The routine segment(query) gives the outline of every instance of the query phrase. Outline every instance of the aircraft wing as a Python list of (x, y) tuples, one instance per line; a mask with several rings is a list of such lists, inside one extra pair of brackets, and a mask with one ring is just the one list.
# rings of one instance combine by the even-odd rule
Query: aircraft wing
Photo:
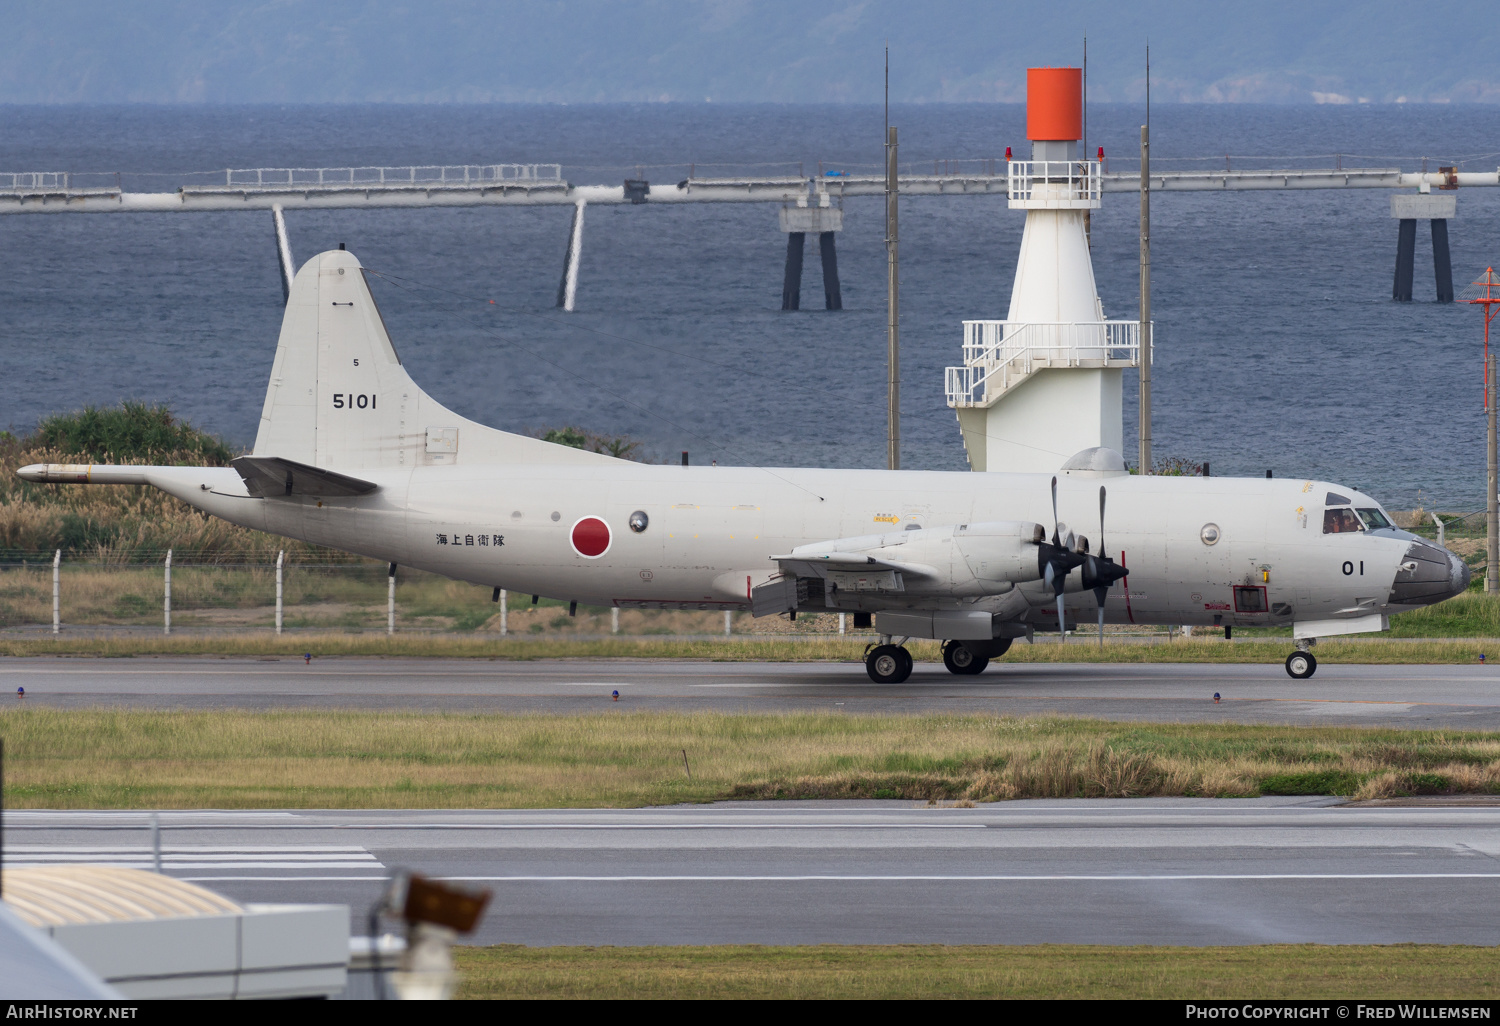
[(304, 495), (333, 496), (367, 495), (378, 487), (375, 483), (278, 457), (242, 456), (231, 461), (231, 465), (240, 475), (250, 495), (259, 498)]
[(918, 577), (935, 575), (935, 568), (921, 564), (885, 560), (858, 553), (826, 552), (828, 553), (775, 555), (771, 557), (786, 574), (803, 577), (823, 577), (831, 573), (869, 573), (885, 571), (894, 571)]

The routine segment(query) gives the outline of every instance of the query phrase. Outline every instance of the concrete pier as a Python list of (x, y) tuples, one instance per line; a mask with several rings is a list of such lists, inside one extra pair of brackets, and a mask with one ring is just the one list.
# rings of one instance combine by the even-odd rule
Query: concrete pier
[(805, 247), (805, 232), (788, 232), (787, 237), (787, 246), (781, 309), (785, 311), (800, 310), (800, 293)]
[(824, 231), (819, 235), (825, 297), (825, 309), (831, 311), (842, 310), (841, 289), (837, 261), (835, 235), (834, 231)]
[(1450, 192), (1397, 194), (1391, 197), (1391, 216), (1399, 222), (1397, 256), (1392, 296), (1396, 302), (1412, 301), (1414, 274), (1417, 220), (1426, 219), (1430, 221), (1437, 303), (1453, 302), (1454, 296), (1447, 222), (1456, 216), (1456, 196)]
[[(835, 206), (784, 206), (780, 212), (780, 230), (788, 235), (781, 310), (800, 310), (800, 297), (806, 235), (818, 234), (822, 270), (824, 279), (825, 310), (842, 310), (842, 299), (834, 234), (842, 229), (842, 210)], [(825, 202), (829, 199), (825, 193), (818, 197)]]

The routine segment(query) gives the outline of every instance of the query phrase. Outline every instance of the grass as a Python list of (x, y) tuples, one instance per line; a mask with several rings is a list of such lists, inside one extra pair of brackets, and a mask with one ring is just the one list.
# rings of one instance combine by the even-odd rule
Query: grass
[(733, 946), (529, 948), (507, 945), (455, 950), (463, 980), (459, 998), (732, 999), (923, 999), (1024, 998), (1213, 1000), (1239, 999), (1490, 1000), (1500, 996), (1500, 956), (1495, 948), (1432, 945), (1350, 946), (1284, 945), (1205, 947), (822, 945), (801, 947)]
[[(367, 561), (308, 565), (294, 560), (288, 563), (283, 578), (285, 624), (291, 627), (385, 629), (387, 614), (387, 566)], [(174, 627), (269, 628), (274, 622), (275, 579), (274, 556), (269, 564), (188, 565), (175, 553), (172, 581)], [(98, 560), (86, 562), (64, 560), (60, 571), (60, 616), (65, 627), (162, 624), (163, 566), (114, 565)], [(491, 589), (403, 568), (397, 574), (397, 628), (498, 634), (500, 616)], [(50, 625), (52, 614), (51, 555), (0, 569), (0, 626)], [(529, 595), (509, 595), (509, 626), (513, 633), (526, 633), (536, 623), (549, 635), (609, 633), (611, 626), (609, 607), (580, 605), (575, 617), (565, 616), (568, 602), (542, 598), (533, 606)], [(620, 626), (623, 634), (721, 634), (723, 612), (710, 611), (621, 609)], [(735, 613), (736, 632), (779, 635), (835, 632), (836, 614), (803, 615), (794, 623), (774, 617), (757, 620), (744, 613)]]
[(1362, 799), (1420, 793), (1500, 793), (1500, 734), (1209, 724), (1123, 724), (1061, 717), (941, 716), (860, 716), (835, 713), (741, 714), (632, 711), (608, 701), (601, 687), (598, 712), (584, 715), (526, 715), (276, 711), (161, 712), (12, 706), (0, 715), (0, 734), (6, 741), (6, 802), (12, 808), (465, 808), (630, 807), (727, 799), (887, 798), (968, 803), (1031, 797), (1241, 796), (1335, 792)]
[[(383, 629), (387, 621), (387, 566), (340, 556), (341, 562), (307, 564), (316, 555), (289, 551), (293, 556), (284, 574), (285, 619), (288, 626), (360, 630)], [(275, 577), (273, 552), (269, 562), (225, 565), (194, 564), (174, 555), (173, 584), (174, 626), (209, 626), (247, 629), (271, 627), (274, 619)], [(161, 565), (113, 564), (102, 557), (85, 562), (64, 560), (60, 586), (62, 623), (69, 627), (161, 624), (163, 577)], [(397, 629), (499, 634), (499, 606), (492, 601), (491, 589), (404, 568), (397, 573)], [(1421, 641), (1441, 638), (1500, 639), (1500, 597), (1474, 590), (1436, 605), (1393, 617), (1390, 632), (1380, 638)], [(0, 626), (48, 625), (52, 619), (51, 557), (0, 568)], [(610, 629), (609, 608), (583, 605), (575, 618), (562, 615), (568, 603), (544, 598), (533, 607), (527, 595), (511, 594), (509, 601), (510, 630), (517, 634), (532, 632), (554, 636), (607, 633)], [(724, 625), (721, 611), (621, 610), (621, 633), (632, 636), (721, 634)], [(734, 613), (735, 634), (778, 636), (836, 632), (836, 614), (808, 614), (791, 623), (779, 616), (756, 619), (745, 613)], [(1236, 628), (1239, 638), (1289, 637), (1291, 628)], [(1196, 640), (1212, 645), (1222, 635), (1202, 627)], [(1008, 659), (1054, 658), (1024, 655), (1016, 645)], [(1365, 639), (1356, 636), (1334, 644), (1360, 644)], [(1246, 659), (1244, 655), (1203, 657)]]
[[(169, 656), (299, 656), (308, 651), (319, 657), (482, 658), (500, 660), (579, 658), (687, 659), (726, 662), (861, 662), (872, 633), (839, 638), (739, 634), (729, 637), (685, 638), (659, 635), (650, 627), (612, 637), (574, 637), (550, 627), (551, 616), (530, 613), (531, 619), (512, 617), (510, 636), (500, 636), (491, 628), (471, 633), (384, 634), (383, 619), (359, 627), (339, 619), (287, 620), (287, 627), (345, 627), (278, 636), (264, 629), (209, 635), (111, 635), (67, 632), (60, 635), (0, 636), (0, 656), (83, 656), (106, 657)], [(1168, 640), (1164, 637), (1146, 644), (1109, 640), (1102, 648), (1092, 639), (1075, 638), (1066, 643), (1015, 644), (995, 665), (1040, 663), (1130, 664), (1191, 663), (1276, 665), (1283, 662), (1291, 647), (1270, 641), (1225, 641), (1217, 637)], [(1314, 650), (1321, 664), (1479, 664), (1481, 654), (1500, 659), (1500, 640), (1324, 640)], [(906, 645), (918, 662), (935, 663), (940, 659), (937, 641), (912, 641)], [(608, 631), (608, 617), (598, 617), (594, 629)], [(589, 626), (587, 622), (565, 630), (574, 634)], [(183, 620), (174, 612), (174, 625)]]

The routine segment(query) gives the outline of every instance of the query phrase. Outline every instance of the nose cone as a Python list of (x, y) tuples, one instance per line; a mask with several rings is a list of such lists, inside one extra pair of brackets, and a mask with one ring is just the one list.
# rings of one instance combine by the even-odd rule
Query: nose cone
[(1430, 605), (1466, 591), (1470, 581), (1470, 571), (1462, 559), (1445, 549), (1423, 541), (1412, 541), (1395, 575), (1388, 603), (1402, 605)]

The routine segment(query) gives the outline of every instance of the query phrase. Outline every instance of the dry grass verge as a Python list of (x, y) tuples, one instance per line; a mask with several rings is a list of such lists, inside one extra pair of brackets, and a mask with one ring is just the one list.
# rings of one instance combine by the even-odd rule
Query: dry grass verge
[(1448, 999), (1491, 1000), (1500, 995), (1500, 956), (1495, 948), (1426, 945), (1354, 946), (1274, 945), (1234, 947), (1120, 947), (1065, 945), (1007, 946), (833, 946), (531, 947), (505, 946), (457, 949), (457, 960), (464, 977), (459, 997), (474, 999), (662, 999), (860, 999), (1021, 998), (1221, 1000), (1230, 999)]
[(1202, 724), (1124, 724), (1058, 717), (948, 716), (858, 716), (833, 713), (742, 714), (621, 711), (601, 698), (602, 712), (588, 715), (502, 715), (347, 712), (176, 712), (16, 708), (0, 713), (0, 735), (6, 740), (6, 802), (13, 808), (308, 808), (629, 807), (734, 798), (879, 798), (979, 802), (1031, 797), (1235, 796), (1336, 793), (1368, 798), (1399, 794), (1500, 793), (1500, 736), (1482, 733)]

